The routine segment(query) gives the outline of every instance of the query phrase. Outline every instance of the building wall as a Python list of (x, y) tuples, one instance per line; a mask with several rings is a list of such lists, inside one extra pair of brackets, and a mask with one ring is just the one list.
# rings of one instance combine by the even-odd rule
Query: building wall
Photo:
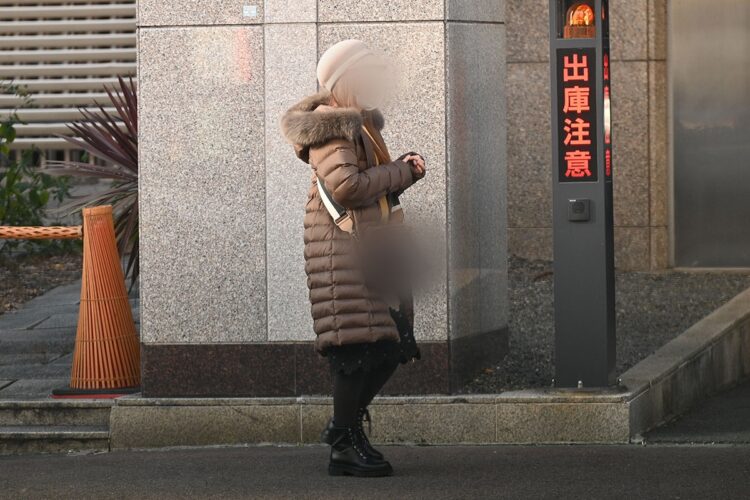
[[(666, 29), (666, 0), (610, 1), (612, 76), (613, 159), (616, 261), (617, 268), (639, 270), (666, 268), (669, 264), (667, 146)], [(506, 0), (507, 45), (508, 155), (508, 189), (509, 253), (527, 258), (551, 260), (552, 256), (550, 126), (548, 16), (549, 0)]]
[(69, 124), (82, 118), (79, 108), (97, 109), (96, 102), (101, 103), (110, 114), (116, 111), (105, 92), (105, 87), (118, 87), (117, 77), (135, 77), (136, 67), (135, 26), (136, 6), (134, 0), (106, 0), (68, 4), (55, 0), (26, 1), (20, 2), (5, 0), (0, 2), (0, 14), (3, 20), (0, 32), (0, 49), (2, 53), (0, 68), (0, 80), (10, 81), (28, 91), (33, 106), (25, 106), (25, 99), (10, 95), (0, 95), (0, 120), (16, 113), (21, 122), (15, 125), (17, 137), (11, 145), (12, 149), (25, 150), (35, 147), (43, 151), (45, 156), (42, 160), (75, 160), (80, 156), (77, 148), (56, 135), (70, 135)]
[(381, 3), (373, 0), (159, 1), (143, 0), (139, 3), (140, 157), (142, 339), (145, 395), (288, 395), (327, 392), (328, 372), (311, 347), (313, 336), (303, 259), (303, 212), (311, 179), (309, 167), (298, 160), (279, 132), (279, 118), (291, 104), (316, 91), (315, 68), (318, 56), (333, 43), (352, 36), (370, 42), (392, 56), (399, 81), (400, 100), (386, 111), (385, 138), (394, 155), (413, 150), (423, 153), (430, 164), (427, 178), (403, 195), (408, 220), (429, 230), (430, 245), (438, 254), (432, 280), (416, 298), (417, 314), (416, 334), (426, 359), (395, 379), (391, 392), (447, 392), (460, 366), (475, 367), (482, 356), (500, 355), (507, 346), (507, 275), (505, 185), (505, 34), (503, 3), (493, 0), (468, 3), (456, 0), (401, 0)]

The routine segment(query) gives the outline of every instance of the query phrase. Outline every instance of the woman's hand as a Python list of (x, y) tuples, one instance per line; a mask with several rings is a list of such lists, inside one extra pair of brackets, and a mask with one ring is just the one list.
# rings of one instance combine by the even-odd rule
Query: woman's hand
[(424, 158), (420, 155), (416, 153), (408, 153), (401, 158), (401, 160), (410, 165), (412, 169), (415, 179), (420, 179), (425, 176), (426, 170), (426, 164)]

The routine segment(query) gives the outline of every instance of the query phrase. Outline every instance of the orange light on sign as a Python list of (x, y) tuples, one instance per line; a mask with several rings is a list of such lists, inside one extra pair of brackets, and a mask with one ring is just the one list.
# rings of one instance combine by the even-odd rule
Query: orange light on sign
[(563, 33), (563, 38), (594, 38), (596, 34), (595, 21), (595, 15), (594, 10), (588, 2), (576, 2), (568, 9)]
[(568, 26), (592, 26), (594, 23), (594, 11), (589, 5), (581, 4), (571, 8), (568, 17)]

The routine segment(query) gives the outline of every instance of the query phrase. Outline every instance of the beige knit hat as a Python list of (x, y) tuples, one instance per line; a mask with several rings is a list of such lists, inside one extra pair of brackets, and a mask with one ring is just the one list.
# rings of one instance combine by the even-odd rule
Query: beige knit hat
[(351, 39), (339, 42), (327, 49), (321, 57), (317, 66), (317, 77), (320, 85), (331, 92), (335, 85), (348, 69), (352, 68), (357, 62), (368, 56), (373, 56), (374, 54), (365, 43), (359, 40)]

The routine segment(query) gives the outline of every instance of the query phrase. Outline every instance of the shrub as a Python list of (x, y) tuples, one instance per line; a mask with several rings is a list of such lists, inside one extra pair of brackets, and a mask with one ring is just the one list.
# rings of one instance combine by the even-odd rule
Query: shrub
[[(40, 152), (33, 148), (17, 152), (14, 159), (11, 159), (11, 145), (16, 137), (15, 125), (20, 122), (16, 108), (0, 124), (0, 225), (19, 226), (42, 226), (48, 203), (52, 200), (62, 201), (69, 196), (69, 183), (66, 177), (58, 178), (45, 174), (35, 167)], [(32, 241), (0, 240), (0, 253), (8, 253), (21, 245), (30, 250), (70, 249), (70, 242), (48, 241)], [(29, 106), (31, 101), (24, 89), (10, 83), (0, 82), (0, 93), (16, 95), (22, 98), (21, 108)]]
[(104, 88), (117, 112), (114, 116), (108, 113), (101, 104), (97, 103), (98, 111), (80, 110), (84, 120), (68, 125), (74, 136), (59, 136), (96, 158), (105, 161), (103, 165), (71, 161), (59, 161), (49, 162), (48, 172), (57, 175), (68, 175), (92, 177), (111, 180), (111, 187), (106, 191), (96, 193), (69, 206), (77, 210), (86, 206), (110, 204), (113, 208), (118, 246), (121, 255), (130, 253), (125, 272), (135, 282), (139, 273), (138, 238), (138, 162), (137, 111), (137, 94), (132, 78), (126, 81), (119, 77), (119, 89)]

